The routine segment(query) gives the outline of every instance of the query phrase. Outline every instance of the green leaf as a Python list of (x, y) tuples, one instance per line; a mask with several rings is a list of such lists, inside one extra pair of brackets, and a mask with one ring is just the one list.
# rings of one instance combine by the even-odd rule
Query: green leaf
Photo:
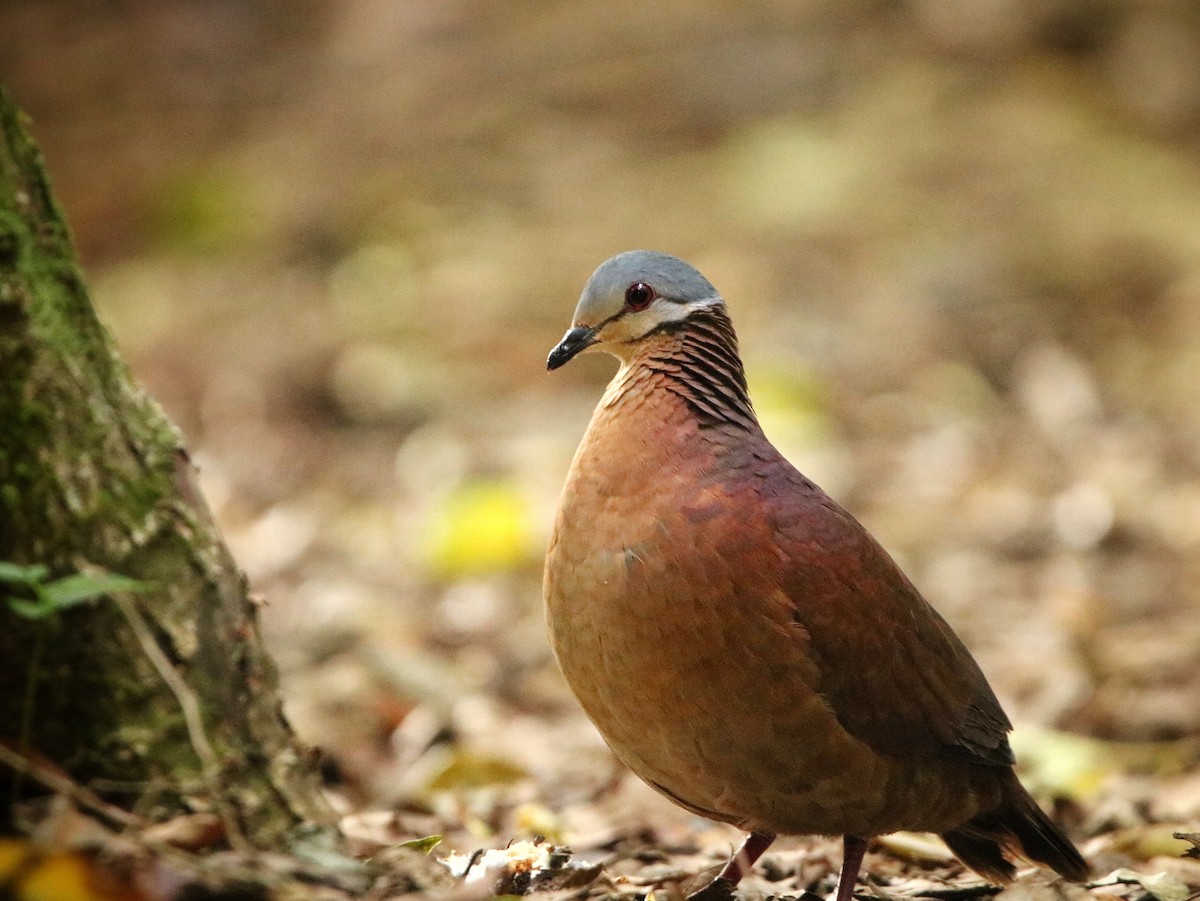
[(73, 574), (44, 585), (44, 592), (47, 599), (54, 609), (61, 610), (112, 592), (144, 590), (148, 584), (125, 576), (109, 573)]
[(9, 596), (7, 603), (10, 609), (20, 617), (30, 620), (38, 620), (43, 619), (57, 612), (56, 608), (46, 602), (39, 597), (39, 601), (31, 601)]
[(400, 843), (399, 847), (410, 849), (426, 854), (433, 850), (443, 840), (441, 835), (434, 834), (425, 837), (410, 840)]
[(48, 567), (40, 564), (26, 566), (0, 561), (0, 582), (21, 585), (36, 596), (32, 599), (11, 596), (2, 599), (14, 613), (26, 619), (39, 620), (89, 600), (118, 591), (138, 591), (148, 589), (151, 584), (117, 574), (104, 572), (71, 574), (47, 583), (45, 579), (49, 572)]
[(16, 583), (29, 585), (43, 581), (50, 570), (45, 565), (39, 564), (24, 566), (5, 561), (0, 561), (0, 582)]

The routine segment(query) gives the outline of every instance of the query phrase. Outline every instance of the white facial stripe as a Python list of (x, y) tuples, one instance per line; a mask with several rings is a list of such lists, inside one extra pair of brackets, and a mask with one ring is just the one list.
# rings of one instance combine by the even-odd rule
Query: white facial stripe
[(655, 328), (665, 323), (682, 321), (698, 310), (709, 308), (722, 302), (718, 295), (682, 303), (661, 298), (656, 299), (643, 311), (625, 314), (620, 321), (624, 324), (625, 340), (637, 340)]

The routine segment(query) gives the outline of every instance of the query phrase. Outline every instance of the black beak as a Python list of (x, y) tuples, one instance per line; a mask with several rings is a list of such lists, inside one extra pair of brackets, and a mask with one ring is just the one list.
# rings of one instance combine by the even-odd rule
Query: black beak
[(562, 366), (595, 342), (596, 334), (596, 329), (582, 326), (571, 328), (551, 351), (547, 360), (547, 369), (552, 371)]

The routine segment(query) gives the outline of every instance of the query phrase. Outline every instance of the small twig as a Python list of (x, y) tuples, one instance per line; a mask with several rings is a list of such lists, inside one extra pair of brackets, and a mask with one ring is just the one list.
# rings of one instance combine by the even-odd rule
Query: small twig
[(939, 887), (931, 887), (919, 891), (914, 895), (917, 897), (937, 899), (937, 901), (964, 901), (970, 899), (995, 895), (1000, 891), (1000, 887), (984, 882), (974, 882), (962, 885), (947, 885)]
[[(18, 748), (23, 751), (28, 745), (33, 727), (33, 712), (35, 708), (37, 689), (37, 679), (45, 644), (46, 627), (38, 624), (26, 676), (25, 690), (22, 705), (21, 719), (18, 736)], [(12, 784), (10, 802), (15, 802), (20, 795), (21, 783), (25, 772), (19, 770)]]
[(468, 861), (467, 865), (462, 874), (461, 879), (465, 880), (467, 875), (473, 867), (482, 857), (485, 852), (481, 847), (474, 850), (474, 851)]
[(0, 744), (0, 762), (8, 766), (18, 773), (27, 775), (49, 790), (69, 798), (80, 807), (90, 811), (116, 827), (139, 829), (147, 825), (145, 820), (103, 800), (89, 790), (71, 780), (68, 776)]
[(216, 753), (206, 735), (199, 700), (173, 666), (159, 646), (143, 616), (126, 594), (114, 593), (112, 597), (125, 617), (147, 657), (177, 699), (184, 718), (190, 741), (201, 763), (201, 769), (216, 808), (225, 826), (230, 845), (238, 850), (245, 851), (251, 847), (243, 835), (236, 817), (225, 800), (219, 781), (220, 766)]
[(1200, 832), (1172, 832), (1173, 838), (1189, 842), (1194, 846), (1181, 853), (1182, 857), (1194, 859), (1200, 859)]
[(220, 770), (216, 754), (205, 733), (198, 700), (168, 660), (154, 638), (147, 623), (131, 601), (126, 597), (118, 595), (114, 598), (142, 646), (145, 653), (177, 699), (184, 717), (190, 739), (203, 767), (213, 772)]
[[(161, 789), (164, 781), (160, 779), (150, 780), (120, 780), (95, 777), (88, 780), (89, 784), (95, 791), (110, 794), (144, 795), (149, 792)], [(206, 786), (202, 779), (194, 780), (175, 780), (172, 784), (175, 789), (185, 793), (197, 794), (205, 790)]]

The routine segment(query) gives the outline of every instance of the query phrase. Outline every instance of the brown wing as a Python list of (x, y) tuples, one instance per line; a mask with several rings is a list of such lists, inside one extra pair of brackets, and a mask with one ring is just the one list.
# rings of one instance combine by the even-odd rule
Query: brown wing
[(950, 627), (924, 599), (877, 541), (850, 515), (799, 473), (791, 469), (784, 484), (768, 491), (775, 518), (780, 554), (790, 562), (782, 587), (792, 602), (796, 623), (807, 631), (821, 676), (820, 689), (846, 730), (881, 754), (900, 755), (919, 753), (950, 755), (986, 765), (1007, 766), (1014, 762), (1007, 736), (1012, 727), (976, 662)]

